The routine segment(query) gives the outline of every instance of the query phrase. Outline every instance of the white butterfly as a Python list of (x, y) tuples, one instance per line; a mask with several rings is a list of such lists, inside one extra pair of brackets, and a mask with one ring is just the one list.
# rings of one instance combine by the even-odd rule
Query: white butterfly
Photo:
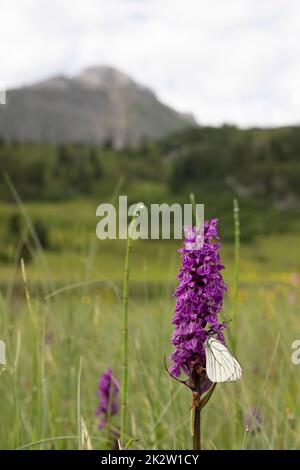
[(221, 342), (213, 337), (209, 337), (206, 341), (204, 345), (206, 357), (206, 371), (207, 375), (211, 382), (215, 383), (220, 382), (234, 381), (239, 380), (242, 376), (242, 368), (238, 361), (232, 355), (228, 349), (226, 345)]

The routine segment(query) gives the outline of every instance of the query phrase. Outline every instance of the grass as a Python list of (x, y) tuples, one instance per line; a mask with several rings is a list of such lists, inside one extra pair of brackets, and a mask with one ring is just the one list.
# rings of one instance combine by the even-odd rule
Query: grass
[[(44, 216), (49, 222), (52, 248), (44, 253), (54, 287), (48, 281), (43, 262), (38, 254), (31, 263), (25, 265), (27, 281), (27, 300), (20, 264), (2, 263), (0, 271), (1, 288), (0, 309), (0, 336), (7, 344), (7, 368), (0, 376), (1, 421), (0, 434), (0, 448), (74, 449), (83, 446), (82, 418), (94, 449), (107, 446), (106, 433), (98, 430), (96, 417), (98, 376), (111, 365), (116, 376), (122, 377), (122, 281), (126, 242), (109, 241), (101, 242), (95, 239), (95, 206), (86, 200), (59, 205), (39, 204), (25, 205), (31, 219)], [(244, 368), (244, 379), (238, 384), (232, 383), (218, 385), (202, 417), (202, 445), (204, 449), (296, 449), (300, 447), (300, 397), (298, 392), (300, 369), (291, 362), (291, 342), (298, 338), (300, 285), (294, 285), (291, 280), (292, 273), (300, 271), (298, 234), (269, 235), (248, 245), (242, 243), (237, 298), (238, 304), (237, 355)], [(189, 416), (191, 397), (187, 389), (176, 382), (171, 382), (164, 369), (163, 356), (171, 352), (170, 337), (172, 330), (171, 320), (174, 302), (171, 296), (179, 263), (178, 242), (153, 241), (135, 241), (130, 271), (128, 370), (128, 408), (127, 439), (136, 438), (131, 447), (151, 449), (190, 448)], [(226, 266), (225, 279), (230, 288), (234, 278), (234, 246), (224, 245), (222, 255)], [(245, 418), (254, 406), (258, 407), (262, 416), (262, 426), (260, 432), (247, 432)], [(2, 250), (4, 250), (5, 220), (15, 207), (1, 203)], [(225, 299), (224, 319), (230, 319), (234, 305), (230, 290)], [(237, 395), (241, 412), (238, 424), (240, 432), (236, 433), (235, 411)], [(119, 426), (119, 417), (113, 417), (112, 424)]]
[[(26, 305), (19, 299), (15, 299), (13, 308), (3, 300), (3, 306), (8, 313), (2, 329), (2, 336), (9, 345), (7, 371), (1, 376), (0, 389), (2, 407), (2, 424), (0, 432), (1, 448), (14, 448), (16, 441), (16, 428), (18, 428), (18, 445), (51, 437), (77, 434), (77, 421), (78, 366), (81, 355), (83, 359), (81, 390), (81, 413), (92, 436), (101, 437), (95, 416), (97, 379), (100, 373), (111, 364), (119, 378), (121, 374), (121, 330), (120, 325), (122, 310), (120, 302), (104, 299), (99, 295), (83, 297), (66, 293), (47, 302), (35, 298), (33, 306), (40, 323), (46, 322), (45, 354), (39, 356), (40, 364), (44, 361), (44, 374), (39, 376), (34, 384), (32, 377), (32, 331)], [(238, 356), (245, 369), (245, 377), (239, 386), (241, 408), (245, 416), (252, 406), (259, 405), (263, 418), (262, 432), (247, 437), (246, 448), (299, 448), (299, 413), (300, 401), (298, 392), (299, 372), (291, 362), (291, 343), (294, 339), (299, 325), (296, 306), (287, 303), (290, 288), (279, 285), (274, 289), (249, 288), (241, 290), (239, 304), (240, 312)], [(138, 446), (144, 448), (172, 448), (174, 426), (178, 448), (190, 448), (189, 420), (190, 392), (178, 383), (172, 384), (174, 408), (172, 404), (169, 380), (165, 373), (163, 365), (163, 355), (170, 352), (169, 338), (172, 330), (171, 324), (172, 302), (164, 299), (153, 299), (143, 302), (132, 300), (130, 310), (130, 331), (133, 332), (129, 346), (129, 380), (128, 399), (130, 436), (139, 438)], [(232, 420), (236, 383), (218, 386), (210, 403), (203, 413), (203, 448), (211, 448), (210, 440), (218, 448), (241, 448), (242, 442), (232, 442), (234, 424)], [(40, 409), (45, 421), (44, 426), (39, 428), (32, 411), (33, 390), (37, 389), (40, 395), (44, 381), (44, 398)], [(66, 440), (43, 444), (43, 448), (77, 448), (76, 440)], [(21, 336), (21, 347), (16, 371), (11, 365), (15, 357), (17, 348), (17, 330)], [(227, 300), (224, 312), (227, 317), (230, 306)], [(279, 343), (272, 361), (272, 356), (279, 335)], [(101, 447), (101, 442), (95, 442), (94, 447)], [(240, 423), (241, 428), (245, 430), (245, 425)]]

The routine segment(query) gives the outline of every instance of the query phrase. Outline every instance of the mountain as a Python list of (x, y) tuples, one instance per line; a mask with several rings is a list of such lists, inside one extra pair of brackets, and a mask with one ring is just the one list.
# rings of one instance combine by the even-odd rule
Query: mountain
[(71, 78), (64, 76), (57, 76), (33, 85), (7, 91), (7, 104), (0, 107), (0, 137), (9, 140), (54, 143), (62, 143), (79, 142), (95, 144), (100, 144), (110, 140), (114, 146), (119, 148), (127, 144), (137, 144), (144, 138), (159, 138), (173, 132), (196, 125), (192, 115), (182, 114), (161, 103), (152, 91), (138, 84), (125, 74), (111, 67), (103, 66), (89, 68)]

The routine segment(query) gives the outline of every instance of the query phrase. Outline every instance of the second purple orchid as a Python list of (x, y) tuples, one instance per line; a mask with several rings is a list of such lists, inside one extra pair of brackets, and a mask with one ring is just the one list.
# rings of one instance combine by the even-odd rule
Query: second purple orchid
[(99, 428), (102, 429), (107, 425), (109, 418), (117, 413), (119, 409), (118, 397), (119, 387), (119, 382), (113, 375), (112, 369), (108, 368), (101, 376), (99, 381), (98, 392), (98, 396), (100, 400), (96, 413), (97, 416), (100, 416), (101, 420), (99, 424)]

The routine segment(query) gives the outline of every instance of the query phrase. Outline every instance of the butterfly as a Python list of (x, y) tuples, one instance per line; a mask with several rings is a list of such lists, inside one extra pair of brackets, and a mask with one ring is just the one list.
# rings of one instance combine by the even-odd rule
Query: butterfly
[(206, 358), (206, 371), (207, 375), (211, 382), (215, 383), (220, 382), (234, 381), (239, 380), (242, 376), (243, 371), (241, 366), (235, 357), (231, 353), (225, 344), (218, 340), (213, 337), (209, 337), (206, 341), (204, 345), (205, 352)]

